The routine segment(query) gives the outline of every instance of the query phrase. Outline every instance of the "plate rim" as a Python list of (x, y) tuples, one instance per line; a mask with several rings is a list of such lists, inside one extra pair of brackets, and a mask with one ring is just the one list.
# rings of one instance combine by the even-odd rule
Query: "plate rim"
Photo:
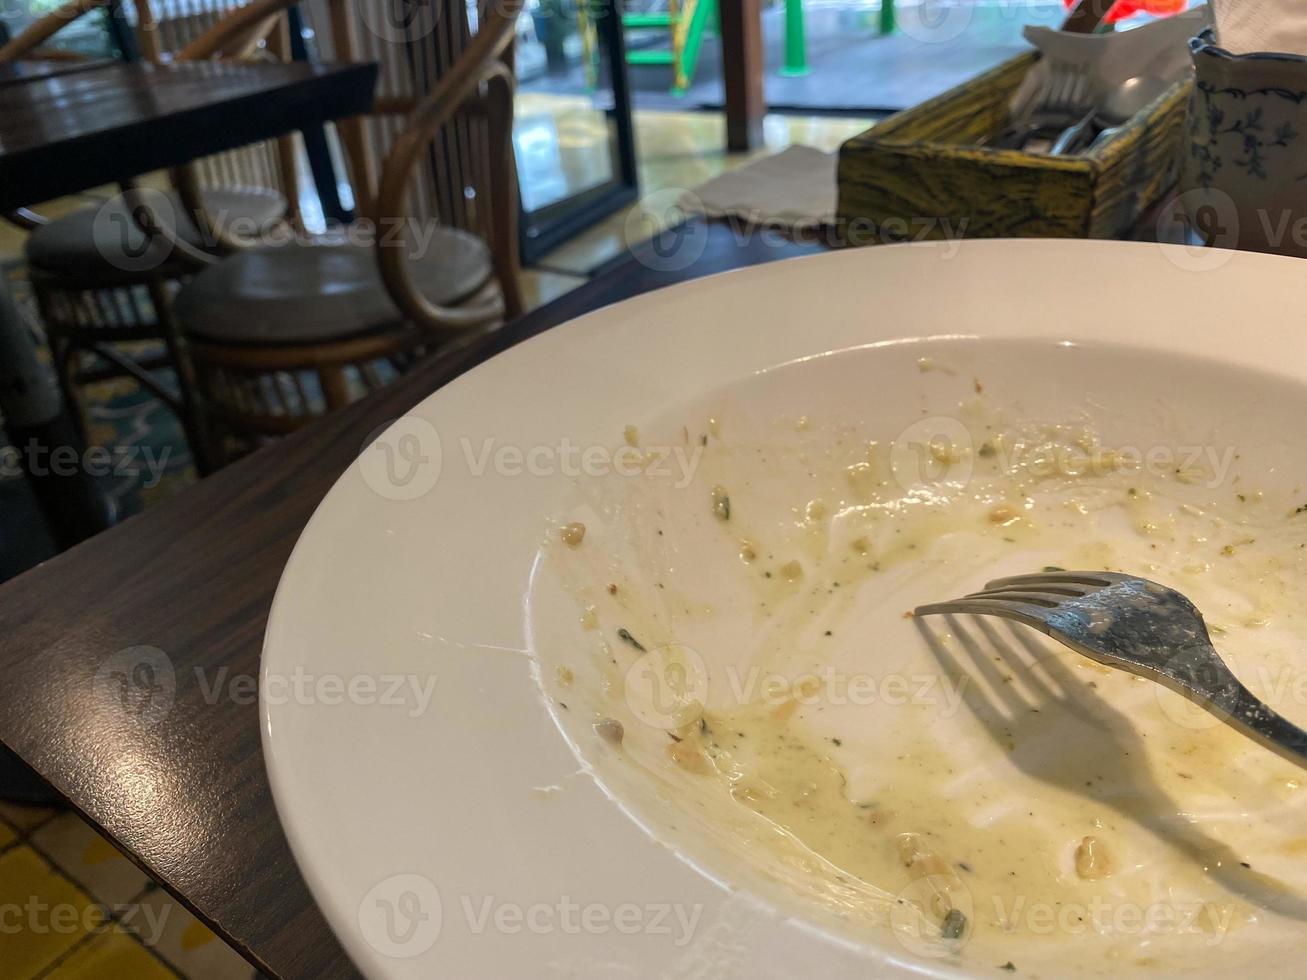
[[(390, 425), (471, 386), (487, 383), (509, 358), (524, 358), (541, 345), (567, 343), (604, 322), (645, 307), (649, 311), (668, 301), (720, 289), (723, 282), (737, 283), (774, 277), (779, 266), (785, 266), (784, 278), (802, 277), (805, 269), (864, 260), (875, 263), (874, 253), (898, 255), (916, 249), (926, 260), (951, 247), (969, 256), (1010, 252), (1014, 259), (1039, 252), (1066, 252), (1070, 258), (1083, 258), (1091, 249), (1114, 254), (1161, 255), (1178, 268), (1205, 271), (1191, 266), (1194, 248), (1136, 242), (1012, 239), (969, 241), (958, 243), (912, 243), (857, 250), (840, 250), (727, 271), (662, 288), (600, 308), (542, 332), (486, 360), (420, 400)], [(370, 974), (384, 975), (386, 960), (364, 942), (348, 916), (335, 908), (329, 864), (311, 851), (303, 824), (305, 816), (296, 804), (275, 731), (295, 717), (264, 697), (267, 677), (277, 671), (284, 646), (278, 637), (290, 615), (298, 558), (303, 560), (304, 542), (330, 520), (329, 509), (344, 490), (356, 463), (350, 465), (318, 504), (298, 538), (279, 580), (268, 617), (261, 654), (259, 717), (261, 746), (275, 808), (299, 871), (332, 930), (356, 966)], [(1261, 254), (1204, 249), (1205, 260), (1222, 259), (1210, 272), (1230, 268), (1287, 271), (1300, 268), (1294, 258)], [(954, 334), (912, 333), (868, 337), (868, 341), (914, 340), (1025, 335), (1020, 331), (1009, 334), (970, 330)], [(949, 973), (928, 965), (888, 955), (878, 963), (907, 972)], [(1307, 365), (1280, 363), (1261, 368), (1307, 384)], [(1126, 346), (1157, 348), (1154, 335), (1125, 337)], [(1075, 260), (1066, 263), (1074, 277)], [(382, 439), (388, 429), (373, 434)], [(1232, 348), (1239, 342), (1230, 337)]]

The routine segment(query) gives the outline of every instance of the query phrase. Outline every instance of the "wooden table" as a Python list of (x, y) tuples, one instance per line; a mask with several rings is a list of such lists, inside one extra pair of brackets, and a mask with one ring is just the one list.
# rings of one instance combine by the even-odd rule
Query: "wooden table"
[(120, 181), (331, 120), (359, 114), (371, 106), (378, 67), (374, 64), (243, 63), (208, 61), (161, 66), (107, 62), (81, 66), (64, 62), (8, 66), (0, 76), (0, 211), (7, 211), (108, 183)]
[[(702, 256), (686, 269), (666, 269), (669, 239), (640, 249), (585, 285), (444, 362), (430, 366), (202, 481), (179, 495), (0, 587), (0, 739), (221, 936), (266, 972), (286, 978), (345, 977), (355, 974), (315, 907), (293, 862), (273, 806), (261, 753), (257, 706), (252, 700), (205, 697), (217, 678), (258, 677), (261, 640), (273, 592), (291, 549), (318, 502), (376, 429), (463, 372), (509, 346), (588, 311), (648, 290), (715, 272), (822, 250), (819, 246), (786, 243), (771, 235), (697, 223), (673, 236)], [(116, 689), (96, 673), (119, 650), (150, 645), (166, 652), (176, 668), (175, 702), (162, 720), (147, 725), (123, 712)]]
[[(226, 937), (257, 963), (275, 963), (292, 975), (333, 977), (352, 972), (294, 871), (276, 824), (261, 767), (254, 713), (198, 710), (183, 700), (166, 724), (149, 731), (119, 724), (84, 670), (111, 649), (157, 633), (176, 651), (187, 649), (188, 663), (229, 664), (236, 670), (256, 672), (260, 612), (247, 622), (225, 621), (219, 601), (245, 606), (224, 588), (249, 596), (248, 585), (229, 576), (245, 563), (231, 555), (204, 562), (214, 545), (191, 540), (192, 553), (173, 550), (183, 540), (172, 531), (151, 532), (149, 519), (130, 521), (4, 587), (12, 601), (0, 600), (0, 619), (11, 629), (0, 653), (0, 739), (45, 774), (78, 810), (117, 838), (127, 852), (211, 923), (233, 921), (238, 928)], [(0, 66), (0, 211), (7, 211), (365, 111), (372, 105), (377, 65), (346, 65), (189, 63), (167, 66), (57, 62)], [(0, 372), (9, 423), (31, 402), (40, 424), (50, 410), (41, 372), (19, 344), (27, 331), (14, 330)], [(222, 508), (185, 504), (164, 521), (233, 530), (239, 519), (263, 513), (261, 506), (242, 508), (243, 492), (234, 490)], [(167, 591), (158, 572), (194, 569), (191, 596)], [(75, 586), (54, 601), (37, 597), (49, 569)], [(157, 623), (196, 626), (189, 638)], [(0, 305), (10, 304), (5, 282), (0, 278)], [(98, 569), (77, 570), (84, 559)]]
[[(31, 61), (0, 64), (0, 212), (10, 212), (38, 202), (145, 173), (368, 110), (373, 102), (377, 64), (319, 65), (304, 64), (199, 62), (159, 66), (108, 61)], [(13, 437), (47, 448), (60, 442), (53, 434), (69, 427), (57, 390), (40, 364), (31, 338), (10, 296), (7, 281), (0, 277), (0, 405)], [(57, 540), (75, 542), (103, 524), (94, 489), (79, 471), (58, 478), (29, 473), (34, 491), (53, 518), (50, 526)]]
[(66, 60), (30, 60), (6, 62), (0, 63), (0, 86), (22, 83), (90, 70), (96, 70), (113, 65), (115, 61), (108, 59), (68, 59)]

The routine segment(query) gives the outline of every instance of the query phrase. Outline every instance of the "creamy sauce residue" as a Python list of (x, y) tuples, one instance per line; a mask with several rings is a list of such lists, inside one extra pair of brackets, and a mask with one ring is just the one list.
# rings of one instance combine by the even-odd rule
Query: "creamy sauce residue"
[(1034, 424), (975, 399), (959, 422), (869, 441), (858, 426), (803, 416), (750, 422), (727, 413), (624, 435), (644, 451), (644, 474), (591, 481), (548, 539), (548, 567), (576, 608), (575, 648), (557, 661), (571, 702), (600, 722), (602, 751), (620, 753), (724, 847), (765, 866), (768, 875), (856, 936), (888, 929), (909, 954), (991, 970), (1100, 974), (1207, 966), (1245, 941), (1297, 943), (1307, 921), (1307, 814), (1299, 771), (1158, 686), (1106, 669), (1001, 620), (910, 619), (911, 607), (975, 590), (990, 578), (1054, 567), (1127, 571), (1178, 587), (1204, 611), (1218, 648), (1249, 687), (1291, 718), (1307, 719), (1301, 674), (1307, 517), (1290, 494), (1262, 494), (1237, 475), (1237, 461), (1177, 451), (1165, 458), (1101, 444), (1092, 420)]

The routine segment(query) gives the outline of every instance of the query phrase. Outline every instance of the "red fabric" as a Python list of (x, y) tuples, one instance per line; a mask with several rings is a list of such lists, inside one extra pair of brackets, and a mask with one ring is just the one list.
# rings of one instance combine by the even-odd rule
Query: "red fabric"
[[(1142, 12), (1157, 16), (1164, 16), (1182, 12), (1187, 9), (1188, 0), (1117, 0), (1107, 15), (1106, 23), (1116, 23)], [(1078, 0), (1064, 0), (1067, 8), (1074, 7)]]

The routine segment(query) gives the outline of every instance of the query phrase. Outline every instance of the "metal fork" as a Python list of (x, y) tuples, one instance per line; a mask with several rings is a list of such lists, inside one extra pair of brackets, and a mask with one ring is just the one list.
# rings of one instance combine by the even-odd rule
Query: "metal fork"
[(1046, 131), (1064, 130), (1070, 124), (1084, 117), (1094, 105), (1094, 93), (1087, 64), (1056, 62), (1049, 65), (1049, 69), (1042, 81), (1011, 109), (1011, 118), (1007, 127), (994, 143), (996, 147), (1021, 149), (1035, 134)]
[(1307, 732), (1288, 721), (1251, 693), (1233, 674), (1213, 647), (1202, 615), (1190, 600), (1175, 590), (1141, 578), (1116, 573), (1053, 570), (1040, 574), (1004, 578), (987, 583), (985, 590), (954, 601), (919, 606), (913, 615), (962, 614), (1003, 617), (1030, 626), (1097, 662), (1161, 683), (1286, 759), (1307, 769)]

